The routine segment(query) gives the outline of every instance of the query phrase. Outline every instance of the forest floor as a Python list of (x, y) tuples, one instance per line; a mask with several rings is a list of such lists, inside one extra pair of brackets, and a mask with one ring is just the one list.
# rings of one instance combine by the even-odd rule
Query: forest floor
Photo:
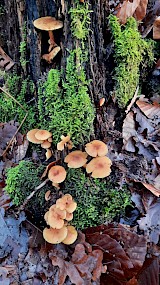
[[(101, 217), (94, 212), (96, 208), (92, 208), (87, 218), (91, 216), (92, 224), (83, 223), (80, 211), (79, 218), (83, 224), (82, 229), (76, 220), (74, 225), (78, 225), (78, 236), (75, 242), (69, 246), (62, 243), (54, 245), (45, 241), (43, 237), (43, 230), (46, 225), (44, 215), (52, 205), (70, 189), (72, 194), (76, 190), (74, 184), (82, 191), (82, 187), (100, 189), (98, 198), (103, 200), (93, 203), (98, 203), (99, 207), (106, 205), (102, 185), (97, 182), (92, 183), (88, 174), (86, 182), (80, 187), (76, 180), (81, 182), (85, 171), (85, 167), (78, 175), (74, 177), (73, 184), (65, 186), (62, 182), (60, 188), (52, 187), (50, 181), (48, 184), (48, 173), (55, 163), (63, 160), (68, 152), (66, 149), (60, 153), (53, 145), (50, 149), (52, 156), (46, 160), (46, 150), (34, 146), (27, 138), (27, 133), (21, 131), (27, 115), (27, 111), (23, 110), (24, 122), (18, 124), (16, 120), (0, 123), (0, 256), (0, 285), (48, 285), (52, 284), (57, 285), (99, 285), (158, 285), (160, 268), (160, 143), (160, 99), (159, 92), (160, 76), (159, 72), (160, 60), (157, 56), (147, 78), (154, 87), (149, 90), (145, 81), (140, 88), (144, 94), (140, 95), (138, 86), (133, 97), (124, 108), (118, 105), (113, 93), (109, 100), (99, 101), (96, 106), (95, 133), (100, 133), (100, 137), (96, 137), (97, 141), (103, 139), (108, 148), (107, 157), (112, 161), (111, 174), (104, 181), (106, 187), (114, 188), (113, 197), (109, 196), (108, 208), (112, 209), (103, 219), (100, 224)], [(27, 188), (25, 184), (27, 178), (23, 177), (24, 184), (20, 185), (7, 181), (7, 169), (20, 165), (21, 161), (31, 161), (37, 166), (44, 166), (40, 176), (36, 181), (32, 181), (32, 191), (28, 192), (18, 204), (14, 203), (16, 191), (9, 196), (5, 190), (7, 183), (13, 187), (17, 187), (17, 192)], [(148, 35), (153, 25), (147, 15), (141, 27), (143, 37)], [(120, 20), (125, 19), (126, 11), (133, 17), (133, 12), (130, 7), (122, 6), (118, 13)], [(4, 96), (11, 96), (3, 85), (0, 89)], [(74, 198), (78, 205), (81, 198), (77, 191)], [(135, 18), (144, 12), (136, 10)], [(129, 199), (124, 196), (126, 187), (129, 194)], [(87, 206), (82, 200), (81, 210)], [(40, 189), (45, 186), (43, 194)], [(18, 200), (22, 198), (17, 193)], [(98, 222), (93, 224), (94, 218)], [(18, 176), (13, 178), (18, 181)], [(158, 6), (154, 9), (158, 12)], [(124, 1), (126, 6), (128, 1)], [(80, 148), (84, 151), (84, 146)]]

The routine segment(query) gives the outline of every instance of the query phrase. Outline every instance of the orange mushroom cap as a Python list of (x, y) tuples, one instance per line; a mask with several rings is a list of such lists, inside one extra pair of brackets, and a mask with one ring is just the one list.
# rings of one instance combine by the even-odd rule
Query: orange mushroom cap
[(64, 225), (64, 220), (66, 217), (66, 212), (64, 209), (63, 211), (55, 207), (57, 206), (54, 205), (50, 207), (49, 212), (46, 216), (48, 226), (49, 224), (50, 226), (50, 227), (58, 229), (62, 228)]
[(43, 140), (40, 140), (35, 137), (35, 134), (40, 130), (38, 129), (34, 129), (30, 130), (27, 134), (27, 137), (28, 141), (33, 142), (31, 143), (39, 144), (43, 143)]
[(46, 130), (39, 130), (35, 133), (35, 137), (39, 140), (43, 140), (43, 141), (48, 139), (48, 138), (52, 136), (52, 133)]
[(111, 170), (110, 168), (112, 164), (111, 160), (107, 157), (98, 157), (94, 158), (87, 164), (86, 169), (87, 173), (91, 173), (92, 172), (91, 176), (95, 178), (103, 178), (109, 176), (110, 172), (111, 174)]
[(57, 165), (52, 167), (51, 167), (48, 173), (48, 176), (49, 180), (50, 180), (55, 183), (58, 184), (56, 183), (60, 183), (64, 181), (66, 177), (66, 171), (64, 167)]
[(65, 220), (67, 221), (71, 221), (73, 218), (73, 213), (66, 212), (66, 216)]
[(45, 16), (47, 17), (42, 17), (35, 20), (34, 19), (33, 25), (37, 28), (41, 30), (45, 30), (47, 31), (59, 29), (63, 27), (63, 22), (55, 19), (56, 18), (49, 16)]
[(79, 150), (75, 151), (74, 151), (70, 153), (65, 157), (64, 162), (68, 163), (68, 167), (71, 168), (78, 168), (83, 166), (87, 161), (86, 156), (87, 158), (87, 153), (85, 152), (83, 152)]
[(67, 226), (67, 234), (66, 238), (61, 242), (67, 245), (73, 244), (76, 240), (78, 235), (78, 234), (76, 230), (73, 226)]
[(51, 229), (45, 228), (43, 231), (43, 236), (45, 240), (49, 243), (54, 244), (58, 244), (60, 243), (66, 238), (67, 234), (68, 231), (66, 226), (65, 226), (60, 229), (56, 229), (50, 228)]
[(75, 202), (70, 194), (65, 194), (64, 196), (56, 201), (56, 207), (62, 210), (66, 210), (69, 214), (70, 213), (74, 212), (77, 207), (77, 203)]
[(85, 149), (88, 154), (93, 157), (99, 156), (102, 157), (100, 156), (105, 156), (108, 152), (108, 148), (106, 144), (103, 142), (98, 140), (94, 140), (89, 143), (87, 144), (86, 145)]
[(42, 148), (47, 149), (51, 147), (51, 143), (47, 140), (45, 140), (41, 145)]

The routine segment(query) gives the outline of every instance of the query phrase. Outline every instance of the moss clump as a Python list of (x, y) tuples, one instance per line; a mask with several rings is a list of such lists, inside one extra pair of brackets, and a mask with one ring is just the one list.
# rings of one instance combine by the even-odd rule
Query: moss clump
[[(75, 145), (79, 144), (83, 144), (89, 140), (90, 136), (93, 132), (94, 109), (89, 96), (88, 91), (88, 82), (85, 75), (84, 69), (81, 63), (82, 59), (82, 54), (80, 48), (72, 51), (67, 59), (67, 64), (65, 74), (65, 78), (60, 89), (60, 81), (61, 79), (59, 71), (53, 69), (49, 71), (48, 78), (44, 85), (39, 88), (39, 96), (38, 103), (39, 115), (41, 127), (50, 130), (53, 134), (53, 141), (55, 144), (59, 142), (62, 134), (70, 134), (73, 142)], [(77, 58), (79, 65), (75, 64)]]
[(120, 25), (116, 16), (110, 15), (109, 18), (109, 25), (110, 25), (113, 37), (115, 57), (116, 65), (114, 78), (116, 82), (115, 91), (115, 95), (118, 103), (121, 108), (125, 107), (128, 102), (133, 96), (139, 83), (140, 71), (140, 65), (143, 64), (147, 57), (147, 64), (149, 65), (153, 64), (154, 59), (154, 55), (153, 51), (154, 47), (154, 41), (150, 40), (144, 40), (138, 31), (137, 22), (133, 17), (129, 18), (125, 26), (126, 27)]
[(130, 205), (130, 192), (124, 191), (121, 192), (117, 190), (112, 190), (106, 180), (92, 179), (86, 176), (82, 169), (69, 169), (66, 180), (62, 189), (63, 193), (70, 193), (77, 202), (77, 208), (74, 214), (74, 218), (72, 223), (77, 227), (75, 228), (83, 229), (88, 227), (97, 225), (106, 221), (111, 221), (114, 217), (119, 215), (124, 212), (126, 205)]
[[(14, 204), (18, 206), (22, 204), (26, 197), (33, 191), (35, 187), (41, 184), (43, 182), (40, 180), (40, 176), (43, 172), (45, 167), (42, 166), (38, 167), (31, 162), (27, 161), (21, 161), (18, 166), (8, 169), (7, 172), (6, 186), (5, 189), (6, 191), (10, 196), (13, 201)], [(46, 190), (46, 187), (43, 187), (43, 192), (42, 190), (36, 193), (33, 200), (36, 201), (36, 209), (39, 205), (43, 206), (45, 203), (44, 194)]]
[[(7, 77), (6, 86), (7, 90), (24, 108), (28, 111), (28, 115), (21, 129), (23, 133), (24, 132), (27, 132), (25, 131), (33, 128), (36, 127), (36, 123), (35, 115), (36, 113), (35, 106), (26, 104), (26, 101), (28, 101), (32, 98), (34, 91), (34, 85), (32, 81), (28, 78), (22, 81), (21, 77), (14, 73), (8, 76)], [(6, 95), (7, 94), (0, 93), (0, 122), (8, 122), (8, 121), (16, 119), (17, 122), (21, 123), (25, 115), (25, 111), (11, 98)]]

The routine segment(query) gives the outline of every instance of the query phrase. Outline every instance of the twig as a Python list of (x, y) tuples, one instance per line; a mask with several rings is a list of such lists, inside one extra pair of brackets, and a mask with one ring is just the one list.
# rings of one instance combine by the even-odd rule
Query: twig
[(28, 113), (29, 112), (27, 112), (20, 125), (15, 133), (9, 142), (9, 143), (7, 147), (2, 154), (3, 157), (11, 145), (15, 137), (23, 124), (27, 117)]
[(5, 90), (1, 87), (0, 86), (0, 90), (4, 93), (9, 97), (13, 99), (12, 100), (16, 102), (23, 110), (25, 110), (26, 113), (27, 111), (15, 98)]
[(135, 93), (130, 103), (127, 107), (126, 112), (125, 110), (126, 115), (130, 110), (132, 106), (136, 100), (138, 96), (139, 86), (137, 86)]
[(38, 190), (40, 190), (43, 186), (47, 185), (45, 184), (49, 181), (48, 177), (46, 180), (42, 182), (39, 186), (35, 187), (35, 188), (32, 193), (28, 196), (27, 197), (21, 206), (20, 205), (19, 211), (25, 210), (24, 209), (26, 205), (29, 201), (35, 194)]

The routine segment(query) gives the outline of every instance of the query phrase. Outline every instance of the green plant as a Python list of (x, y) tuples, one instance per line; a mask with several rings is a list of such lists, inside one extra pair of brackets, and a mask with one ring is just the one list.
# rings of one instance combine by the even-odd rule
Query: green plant
[(125, 190), (112, 189), (110, 183), (105, 180), (95, 179), (90, 178), (86, 176), (85, 172), (81, 169), (68, 169), (67, 177), (62, 188), (63, 194), (70, 193), (77, 202), (77, 208), (74, 213), (74, 217), (72, 223), (74, 225), (79, 229), (83, 229), (88, 227), (97, 225), (106, 221), (112, 221), (114, 217), (124, 213), (125, 207), (130, 204), (130, 192), (125, 189)]
[(150, 40), (144, 40), (139, 33), (136, 20), (132, 17), (128, 19), (126, 25), (121, 27), (116, 16), (110, 15), (109, 18), (109, 24), (112, 32), (114, 45), (114, 50), (115, 54), (114, 55), (116, 63), (115, 74), (114, 78), (116, 83), (115, 88), (115, 95), (118, 103), (121, 108), (125, 107), (128, 102), (133, 96), (139, 83), (140, 72), (140, 68), (141, 64), (148, 63), (148, 66), (153, 64), (154, 59), (154, 55), (153, 51), (154, 47), (154, 41)]
[[(72, 140), (75, 145), (84, 143), (88, 141), (93, 131), (94, 109), (89, 96), (88, 91), (88, 82), (81, 62), (82, 60), (82, 53), (80, 49), (77, 49), (72, 51), (67, 59), (67, 64), (65, 74), (65, 78), (62, 82), (62, 85), (60, 89), (60, 81), (61, 79), (59, 70), (50, 69), (47, 80), (39, 89), (38, 107), (39, 111), (39, 115), (41, 127), (47, 128), (49, 130), (53, 133), (53, 141), (55, 144), (59, 142), (61, 135), (70, 134)], [(78, 58), (79, 64), (74, 63)]]
[[(6, 77), (6, 84), (5, 84), (8, 91), (28, 112), (28, 115), (22, 127), (22, 132), (26, 132), (26, 129), (30, 129), (37, 126), (36, 125), (35, 115), (36, 113), (35, 106), (31, 104), (29, 106), (26, 102), (26, 100), (29, 101), (30, 97), (34, 96), (33, 95), (34, 89), (34, 83), (28, 78), (24, 80), (21, 79), (21, 77), (14, 73)], [(11, 98), (6, 96), (8, 95), (1, 93), (0, 94), (0, 121), (3, 122), (7, 122), (14, 119), (20, 123), (21, 123), (25, 115), (25, 114), (24, 110)]]
[(69, 12), (71, 16), (71, 29), (73, 36), (82, 41), (82, 42), (87, 39), (89, 32), (90, 17), (90, 13), (94, 11), (89, 10), (89, 6), (88, 3), (84, 3), (83, 5), (80, 5), (79, 1), (76, 1), (75, 5), (77, 6), (75, 7), (70, 9)]

